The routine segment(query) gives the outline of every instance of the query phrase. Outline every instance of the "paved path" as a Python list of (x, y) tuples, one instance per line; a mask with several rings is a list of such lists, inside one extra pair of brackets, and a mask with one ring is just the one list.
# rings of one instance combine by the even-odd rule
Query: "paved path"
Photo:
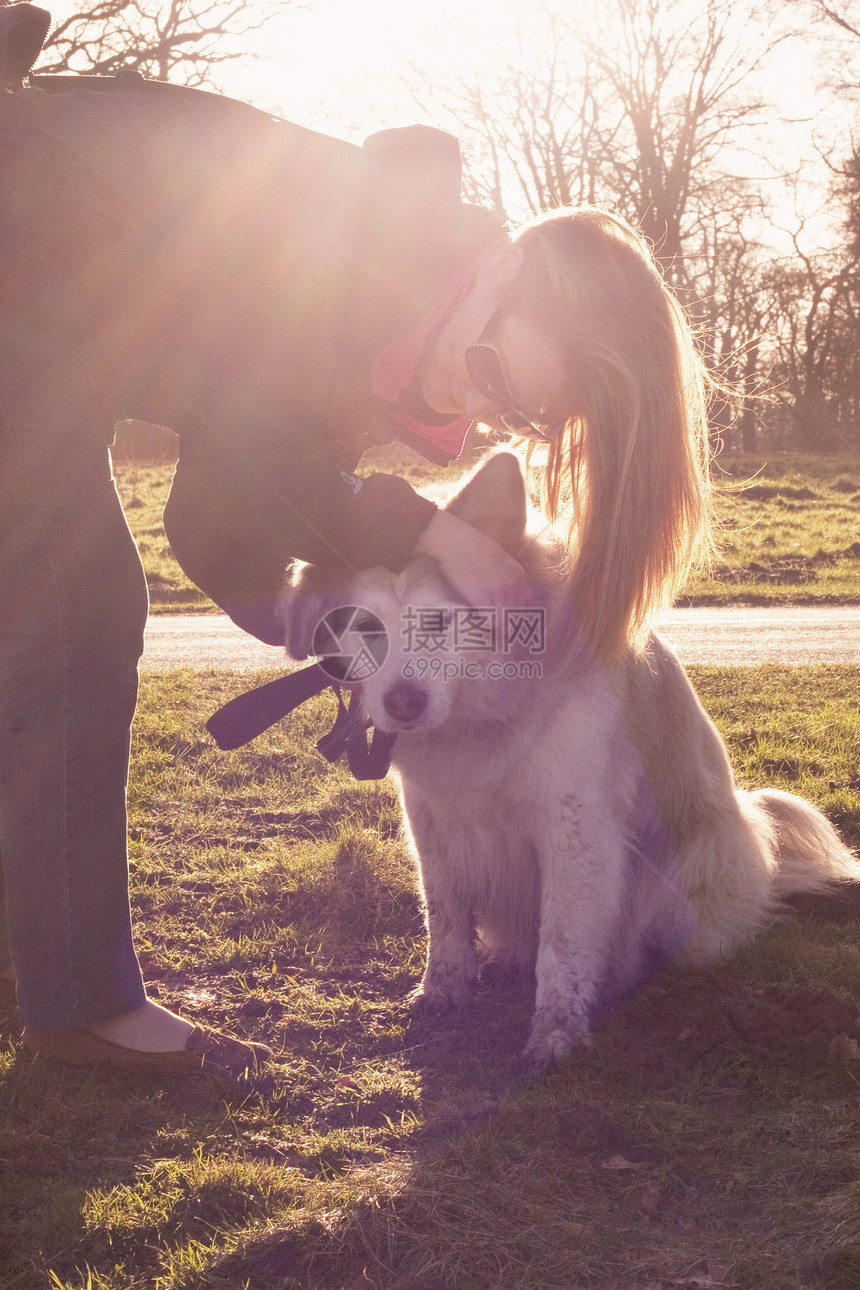
[[(860, 607), (820, 607), (750, 609), (710, 607), (668, 611), (659, 619), (658, 630), (678, 651), (683, 662), (723, 665), (750, 665), (768, 662), (799, 664), (830, 662), (860, 664)], [(162, 669), (183, 665), (223, 667), (242, 670), (284, 666), (284, 651), (264, 645), (239, 630), (223, 615), (153, 615), (148, 623), (143, 668)]]
[(658, 630), (673, 644), (683, 662), (723, 665), (752, 665), (768, 662), (795, 664), (834, 663), (860, 664), (860, 607), (825, 606), (821, 607), (730, 608), (708, 607), (669, 611), (659, 619)]

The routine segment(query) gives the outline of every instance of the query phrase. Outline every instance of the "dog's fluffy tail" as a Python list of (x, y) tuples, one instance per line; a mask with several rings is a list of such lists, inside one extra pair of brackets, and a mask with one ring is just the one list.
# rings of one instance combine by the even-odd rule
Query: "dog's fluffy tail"
[(774, 788), (750, 793), (738, 792), (742, 809), (747, 815), (757, 816), (769, 839), (776, 863), (773, 873), (773, 894), (778, 901), (795, 894), (824, 891), (840, 883), (860, 880), (860, 860), (842, 842), (836, 830), (823, 814), (807, 802), (792, 794)]

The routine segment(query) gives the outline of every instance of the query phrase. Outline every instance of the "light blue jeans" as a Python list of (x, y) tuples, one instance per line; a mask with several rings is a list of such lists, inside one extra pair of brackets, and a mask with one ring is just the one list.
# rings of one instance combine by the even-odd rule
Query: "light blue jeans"
[(78, 432), (0, 431), (0, 864), (5, 892), (5, 917), (0, 899), (0, 968), (12, 961), (17, 979), (19, 1013), (25, 1025), (47, 1029), (65, 1029), (122, 1014), (141, 1005), (146, 997), (132, 940), (128, 893), (126, 794), (131, 725), (137, 698), (138, 674), (147, 610), (147, 592), (141, 564), (114, 486), (106, 444)]

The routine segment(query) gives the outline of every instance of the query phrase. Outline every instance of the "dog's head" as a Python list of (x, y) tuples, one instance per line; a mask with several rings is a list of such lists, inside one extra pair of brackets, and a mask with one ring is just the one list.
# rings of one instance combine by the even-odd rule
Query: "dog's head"
[(437, 562), (422, 555), (415, 556), (399, 575), (377, 567), (360, 574), (348, 589), (336, 584), (324, 569), (308, 565), (296, 566), (283, 601), (288, 653), (299, 659), (315, 653), (335, 680), (361, 689), (364, 705), (374, 725), (384, 731), (429, 730), (449, 720), (487, 720), (507, 709), (516, 681), (539, 674), (546, 633), (546, 552), (527, 543), (527, 496), (519, 460), (511, 453), (499, 452), (488, 458), (446, 505), (447, 510), (491, 538), (527, 566), (530, 588), (526, 603), (467, 604), (461, 593), (447, 582)]

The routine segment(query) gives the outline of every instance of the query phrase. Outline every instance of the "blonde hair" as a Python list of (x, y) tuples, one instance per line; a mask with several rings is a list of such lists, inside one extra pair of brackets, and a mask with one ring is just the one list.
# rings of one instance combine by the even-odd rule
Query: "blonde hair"
[(569, 377), (564, 393), (570, 412), (563, 432), (548, 450), (545, 465), (535, 468), (534, 448), (528, 454), (530, 468), (540, 478), (543, 505), (550, 520), (566, 520), (568, 590), (596, 655), (606, 661), (626, 647), (643, 647), (655, 612), (674, 598), (691, 566), (712, 552), (707, 409), (709, 380), (684, 312), (660, 274), (642, 237), (620, 216), (591, 206), (554, 211), (530, 221), (513, 236), (526, 255), (511, 297), (511, 309), (539, 330), (559, 353)]

